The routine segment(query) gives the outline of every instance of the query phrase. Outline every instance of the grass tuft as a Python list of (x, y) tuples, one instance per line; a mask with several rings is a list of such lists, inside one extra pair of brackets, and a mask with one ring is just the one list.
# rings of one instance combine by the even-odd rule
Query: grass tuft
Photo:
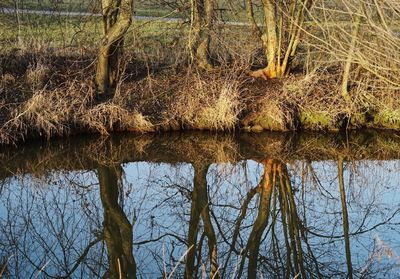
[(41, 62), (37, 62), (34, 64), (30, 64), (26, 72), (26, 81), (29, 86), (34, 90), (41, 89), (43, 88), (49, 79), (51, 70), (48, 66)]
[(172, 105), (174, 114), (184, 126), (192, 129), (209, 130), (230, 130), (234, 129), (238, 122), (238, 117), (242, 109), (242, 105), (240, 99), (240, 81), (231, 76), (212, 75), (205, 78), (198, 74), (191, 83), (188, 82), (184, 88), (177, 94), (176, 102)]

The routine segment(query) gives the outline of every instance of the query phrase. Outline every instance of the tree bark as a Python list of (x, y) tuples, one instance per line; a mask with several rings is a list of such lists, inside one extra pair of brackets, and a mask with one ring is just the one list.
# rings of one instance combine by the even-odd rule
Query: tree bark
[(124, 38), (125, 35), (132, 22), (132, 16), (133, 0), (102, 0), (102, 8), (104, 32), (98, 55), (98, 59), (96, 75), (96, 80), (97, 90), (101, 93), (111, 94), (114, 91), (121, 74), (121, 61), (123, 52)]
[(287, 5), (283, 5), (280, 1), (268, 0), (262, 0), (263, 9), (264, 15), (265, 31), (261, 38), (266, 50), (267, 65), (265, 68), (250, 72), (250, 76), (257, 78), (261, 77), (262, 79), (279, 78), (283, 77), (288, 74), (290, 58), (295, 55), (299, 42), (305, 15), (306, 12), (311, 8), (312, 2), (311, 0), (291, 0)]
[(262, 2), (263, 4), (265, 20), (266, 28), (266, 32), (262, 37), (264, 42), (266, 46), (266, 54), (268, 62), (268, 65), (264, 71), (266, 76), (269, 78), (274, 78), (278, 76), (277, 63), (277, 59), (278, 47), (277, 23), (276, 16), (276, 5), (274, 1), (268, 0), (263, 0)]
[(189, 36), (189, 48), (191, 55), (192, 60), (196, 63), (198, 67), (207, 70), (211, 70), (213, 67), (210, 57), (210, 52), (211, 30), (213, 25), (214, 11), (214, 0), (191, 0), (192, 16), (191, 20), (192, 22), (191, 28)]
[(343, 97), (346, 101), (350, 101), (350, 95), (349, 97), (348, 87), (350, 76), (350, 72), (353, 59), (356, 47), (357, 42), (357, 38), (358, 36), (361, 23), (361, 15), (363, 8), (363, 1), (360, 1), (359, 6), (355, 20), (354, 24), (354, 28), (352, 34), (349, 50), (345, 65), (344, 66), (342, 82), (342, 86), (341, 93)]

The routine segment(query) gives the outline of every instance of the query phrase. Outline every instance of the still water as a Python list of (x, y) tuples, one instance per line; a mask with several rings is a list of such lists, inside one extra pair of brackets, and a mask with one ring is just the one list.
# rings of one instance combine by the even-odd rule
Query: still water
[(232, 135), (200, 133), (134, 136), (122, 135), (109, 138), (76, 138), (0, 149), (0, 277), (7, 278), (400, 278), (400, 135), (391, 133), (369, 132), (346, 135), (299, 134), (244, 134)]

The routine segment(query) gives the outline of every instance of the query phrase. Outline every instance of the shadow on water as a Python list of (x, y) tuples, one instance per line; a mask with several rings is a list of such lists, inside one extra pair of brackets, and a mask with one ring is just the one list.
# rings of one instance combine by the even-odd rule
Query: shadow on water
[(400, 272), (400, 139), (397, 134), (371, 131), (367, 134), (339, 135), (315, 134), (244, 134), (232, 135), (199, 133), (162, 135), (120, 136), (105, 139), (87, 138), (56, 141), (0, 150), (0, 157), (3, 163), (0, 168), (0, 274), (5, 278), (265, 278), (396, 278)]

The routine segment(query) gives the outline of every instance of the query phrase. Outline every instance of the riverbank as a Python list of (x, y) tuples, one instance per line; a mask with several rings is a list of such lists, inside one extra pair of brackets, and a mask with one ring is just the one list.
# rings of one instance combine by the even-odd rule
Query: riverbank
[(255, 79), (248, 76), (248, 69), (236, 64), (222, 65), (209, 72), (202, 72), (192, 67), (182, 64), (174, 67), (158, 65), (153, 68), (145, 63), (131, 58), (127, 61), (124, 78), (117, 88), (115, 96), (97, 96), (93, 80), (95, 53), (56, 55), (52, 53), (32, 54), (18, 51), (1, 56), (0, 101), (0, 144), (8, 144), (31, 138), (42, 137), (48, 138), (73, 135), (79, 133), (99, 133), (104, 135), (124, 131), (140, 133), (176, 130), (198, 130), (259, 132), (265, 130), (277, 131), (300, 130), (314, 130), (333, 131), (353, 129), (385, 129), (400, 130), (400, 102), (395, 94), (369, 94), (365, 92), (350, 91), (352, 98), (347, 101), (339, 94), (340, 86), (339, 75), (332, 68), (306, 75), (296, 73), (282, 80), (269, 80)]
[(311, 132), (291, 133), (266, 132), (258, 133), (221, 133), (193, 131), (189, 132), (179, 132), (136, 134), (135, 135), (119, 133), (106, 138), (100, 138), (93, 135), (72, 137), (67, 139), (60, 139), (49, 141), (31, 141), (22, 147), (14, 147), (0, 148), (0, 157), (3, 163), (0, 167), (0, 180), (18, 174), (30, 173), (40, 176), (47, 173), (49, 169), (56, 171), (78, 171), (84, 169), (94, 169), (99, 165), (111, 165), (125, 164), (132, 162), (146, 162), (177, 165), (184, 163), (209, 165), (214, 164), (239, 164), (245, 160), (251, 160), (261, 162), (268, 159), (291, 163), (300, 161), (315, 162), (327, 161), (333, 162), (341, 158), (349, 162), (358, 163), (373, 161), (392, 161), (400, 159), (400, 133), (396, 132), (367, 130), (360, 132), (350, 131), (346, 135), (338, 133), (315, 133)]

